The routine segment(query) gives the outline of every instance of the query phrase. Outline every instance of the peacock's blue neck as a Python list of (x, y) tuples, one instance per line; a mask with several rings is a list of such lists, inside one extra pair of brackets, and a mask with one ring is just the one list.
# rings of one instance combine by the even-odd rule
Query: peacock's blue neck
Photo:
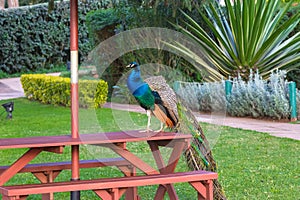
[(141, 77), (140, 68), (138, 65), (137, 67), (133, 68), (131, 72), (128, 77), (127, 81), (127, 85), (131, 93), (133, 94), (137, 89), (146, 84)]

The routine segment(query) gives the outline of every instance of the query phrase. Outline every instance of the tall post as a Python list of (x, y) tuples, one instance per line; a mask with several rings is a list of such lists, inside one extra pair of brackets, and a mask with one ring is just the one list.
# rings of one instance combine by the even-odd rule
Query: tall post
[[(76, 139), (79, 138), (79, 121), (78, 112), (79, 108), (78, 97), (78, 0), (70, 0), (70, 44), (71, 78), (71, 130), (72, 138)], [(71, 180), (76, 181), (80, 179), (79, 168), (79, 146), (74, 144), (71, 148), (72, 154), (72, 176)], [(71, 200), (80, 200), (80, 191), (71, 191)]]
[(290, 115), (291, 121), (297, 121), (297, 113), (296, 96), (296, 86), (295, 82), (290, 82), (289, 85), (289, 99), (291, 111), (291, 117)]
[(232, 82), (230, 80), (226, 80), (225, 83), (225, 95), (227, 96), (231, 94), (232, 90)]

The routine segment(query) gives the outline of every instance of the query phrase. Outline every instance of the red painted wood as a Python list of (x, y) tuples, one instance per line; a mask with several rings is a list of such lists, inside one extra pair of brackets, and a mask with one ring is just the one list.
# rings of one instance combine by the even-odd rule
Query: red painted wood
[[(152, 141), (148, 141), (149, 144), (154, 157), (157, 165), (161, 174), (174, 172), (183, 150), (186, 145), (186, 143), (182, 141), (173, 140), (172, 143), (175, 143), (171, 146), (174, 147), (172, 151), (167, 165), (165, 165), (157, 144), (158, 143), (156, 143)], [(170, 198), (173, 199), (178, 199), (178, 198), (173, 185), (165, 185), (167, 186), (160, 185), (157, 190), (155, 198), (155, 200), (159, 200), (163, 198), (166, 192), (168, 192)]]
[(80, 158), (78, 157), (80, 157), (79, 152), (79, 145), (72, 145), (71, 150), (72, 148), (71, 164), (72, 162), (71, 168), (72, 176), (72, 180), (78, 180), (80, 177), (80, 173), (79, 162)]
[(73, 51), (78, 50), (78, 1), (76, 0), (71, 0), (70, 3), (70, 50)]
[[(173, 141), (177, 141), (181, 143), (184, 143), (192, 137), (191, 135), (186, 135), (175, 133), (155, 133), (155, 135), (151, 132), (152, 137), (145, 133), (141, 133), (138, 131), (129, 131), (127, 132), (113, 132), (107, 133), (85, 134), (81, 135), (80, 138), (73, 138), (69, 135), (57, 136), (46, 136), (26, 138), (20, 138), (0, 139), (0, 149), (21, 148), (29, 148), (36, 149), (39, 151), (43, 151), (48, 150), (52, 152), (60, 153), (62, 148), (61, 147), (65, 145), (69, 145), (92, 144), (105, 146), (110, 148), (123, 157), (133, 165), (137, 167), (143, 171), (147, 174), (159, 174), (159, 172), (153, 168), (133, 154), (124, 148), (126, 147), (126, 142), (151, 141), (159, 143), (163, 141), (163, 146), (167, 145)], [(10, 178), (24, 168), (29, 161), (33, 159), (30, 154), (22, 156), (22, 160), (21, 165), (19, 165), (17, 170), (13, 170), (17, 165), (12, 166), (0, 175), (1, 180), (6, 181), (1, 183), (4, 184)], [(174, 144), (170, 146), (175, 147)], [(75, 177), (80, 177), (78, 176), (72, 176)]]
[(146, 134), (138, 131), (130, 131), (126, 132), (113, 132), (105, 133), (85, 134), (81, 134), (79, 138), (77, 139), (72, 138), (70, 135), (52, 136), (29, 137), (27, 138), (16, 138), (0, 139), (0, 149), (25, 148), (36, 148), (45, 147), (66, 146), (72, 145), (91, 144), (98, 144), (117, 143), (145, 141), (155, 141), (166, 140), (168, 141), (182, 139), (190, 139), (193, 137), (187, 134), (169, 133), (158, 133), (150, 137)]
[(106, 200), (112, 200), (112, 197), (108, 191), (104, 190), (96, 190), (94, 191), (98, 196), (99, 197)]
[[(49, 163), (29, 164), (27, 165), (22, 169), (17, 173), (33, 172), (32, 173), (36, 172), (57, 171), (66, 170), (70, 170), (71, 168), (71, 164), (70, 160), (65, 162), (55, 162)], [(119, 166), (121, 167), (130, 165), (130, 163), (122, 158), (102, 158), (104, 159), (94, 160), (81, 160), (80, 163), (80, 168), (92, 168), (110, 166)], [(8, 166), (0, 166), (0, 174), (4, 171), (10, 167)]]
[(15, 162), (7, 169), (2, 173), (0, 175), (0, 185), (3, 185), (19, 171), (28, 163), (38, 155), (43, 149), (36, 148), (28, 150), (22, 157), (21, 157)]
[[(72, 138), (79, 138), (79, 118), (78, 113), (79, 109), (78, 92), (78, 83), (71, 83), (71, 134)], [(71, 2), (74, 1), (78, 1), (76, 0), (71, 0)]]
[(129, 162), (136, 167), (142, 171), (146, 174), (150, 175), (153, 174), (159, 174), (159, 172), (153, 168), (148, 164), (146, 163), (138, 157), (126, 149), (124, 149), (114, 146), (116, 145), (110, 144), (112, 145), (104, 145), (107, 147), (111, 148), (114, 152), (118, 154)]
[[(53, 171), (70, 170), (71, 168), (71, 163), (72, 162), (69, 161), (65, 162), (57, 162), (49, 163), (29, 164), (27, 165), (22, 169), (17, 173), (33, 172), (31, 173), (38, 172)], [(92, 168), (108, 166), (126, 166), (131, 164), (122, 158), (107, 158), (109, 159), (91, 160), (81, 160), (80, 163), (80, 168)], [(0, 166), (0, 174), (4, 171), (10, 167), (8, 166)]]
[[(18, 186), (4, 186), (0, 187), (0, 192), (6, 196), (24, 195), (31, 194), (37, 194), (55, 192), (61, 192), (83, 190), (97, 190), (115, 188), (121, 188), (143, 186), (150, 185), (165, 184), (169, 184), (183, 182), (196, 182), (217, 179), (217, 173), (204, 171), (193, 171), (191, 172), (180, 172), (168, 174), (151, 175), (143, 176), (124, 177), (112, 178), (107, 178), (92, 180), (83, 180), (72, 182), (59, 182), (43, 184), (20, 185)], [(208, 185), (212, 187), (212, 183)]]
[(202, 200), (206, 199), (207, 194), (206, 189), (207, 189), (205, 185), (203, 183), (199, 182), (192, 182), (190, 183), (198, 192), (198, 200)]
[(190, 183), (198, 192), (198, 200), (213, 200), (213, 181), (211, 180), (205, 180), (207, 181), (195, 182), (190, 182)]
[(52, 152), (53, 153), (62, 154), (64, 149), (64, 146), (56, 146), (54, 147), (49, 147), (43, 148), (43, 151)]

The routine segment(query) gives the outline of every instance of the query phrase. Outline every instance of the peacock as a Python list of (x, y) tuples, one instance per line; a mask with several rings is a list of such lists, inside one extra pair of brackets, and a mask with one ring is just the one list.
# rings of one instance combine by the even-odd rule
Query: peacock
[[(190, 147), (185, 152), (185, 156), (188, 167), (192, 170), (200, 170), (217, 171), (217, 167), (207, 140), (200, 125), (193, 114), (184, 103), (183, 99), (178, 96), (167, 83), (163, 76), (154, 76), (143, 80), (141, 76), (140, 66), (136, 62), (132, 62), (127, 66), (132, 69), (127, 79), (127, 87), (138, 102), (146, 111), (148, 118), (148, 122), (146, 131), (150, 131), (150, 126), (151, 114), (152, 114), (161, 121), (161, 129), (158, 131), (162, 131), (164, 125), (170, 128), (174, 131), (182, 133), (189, 133), (193, 135)], [(214, 180), (214, 195), (215, 199), (222, 200), (226, 199), (221, 186), (218, 180)]]
[[(127, 86), (129, 90), (135, 98), (141, 107), (145, 109), (148, 117), (148, 119), (146, 131), (149, 132), (151, 123), (151, 114), (161, 121), (161, 128), (156, 132), (162, 131), (165, 125), (170, 128), (174, 128), (178, 122), (176, 104), (174, 100), (176, 99), (176, 94), (172, 91), (173, 93), (168, 95), (173, 101), (166, 101), (165, 93), (162, 88), (159, 90), (152, 90), (146, 82), (142, 79), (141, 75), (140, 66), (135, 62), (131, 62), (126, 68), (131, 68), (131, 72), (127, 79)], [(172, 89), (170, 88), (164, 88), (167, 89)]]

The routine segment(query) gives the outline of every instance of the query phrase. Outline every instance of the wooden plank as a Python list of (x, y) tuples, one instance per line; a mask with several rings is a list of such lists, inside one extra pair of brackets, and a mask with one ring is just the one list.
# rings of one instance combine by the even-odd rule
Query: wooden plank
[(66, 136), (46, 136), (36, 137), (20, 138), (16, 138), (0, 139), (0, 149), (22, 148), (27, 148), (44, 147), (63, 146), (65, 145), (65, 141), (66, 142), (69, 144), (72, 140), (73, 139), (69, 136), (65, 135)]
[(36, 184), (13, 186), (4, 186), (0, 187), (0, 192), (6, 196), (24, 195), (31, 194), (38, 194), (54, 192), (63, 192), (85, 190), (97, 190), (115, 188), (122, 188), (142, 186), (148, 185), (167, 184), (177, 183), (182, 182), (192, 182), (199, 181), (217, 179), (217, 173), (210, 172), (204, 171), (193, 171), (191, 172), (180, 172), (168, 174), (164, 174), (143, 176), (124, 177), (112, 178), (107, 178), (92, 180), (82, 180), (71, 182), (72, 181), (64, 182), (59, 182), (43, 184)]
[[(177, 140), (171, 142), (174, 143), (172, 152), (169, 158), (168, 164), (167, 166), (165, 165), (161, 155), (159, 149), (158, 145), (154, 142), (152, 141), (148, 141), (149, 144), (159, 170), (162, 174), (167, 173), (173, 173), (178, 162), (180, 158), (180, 156), (186, 144), (185, 140)], [(159, 186), (156, 193), (155, 200), (163, 199), (165, 192), (168, 192), (170, 198), (176, 200), (174, 199), (178, 199), (178, 197), (176, 193), (173, 185), (159, 185)]]
[(107, 143), (106, 147), (108, 147), (116, 153), (118, 154), (129, 162), (134, 166), (144, 172), (145, 174), (150, 175), (155, 174), (159, 174), (159, 172), (146, 163), (138, 157), (126, 149), (121, 148), (117, 147), (113, 144), (109, 145)]
[(81, 134), (79, 138), (73, 139), (70, 135), (52, 136), (29, 137), (27, 138), (14, 138), (0, 139), (0, 149), (23, 148), (48, 147), (63, 146), (89, 144), (96, 144), (119, 143), (130, 142), (145, 141), (149, 141), (170, 140), (185, 139), (189, 139), (193, 136), (187, 134), (171, 133), (167, 132), (159, 133), (151, 133), (147, 134), (145, 133), (141, 133), (138, 131), (128, 131), (124, 132), (113, 132), (103, 133), (85, 134)]
[(26, 153), (11, 165), (10, 167), (0, 174), (0, 185), (4, 185), (7, 181), (17, 173), (28, 163), (38, 155), (44, 149), (38, 148), (32, 148), (34, 149), (29, 149)]
[[(71, 168), (71, 164), (70, 160), (65, 162), (56, 162), (46, 163), (30, 164), (26, 165), (23, 169), (19, 171), (19, 173), (30, 172), (38, 172), (49, 171), (70, 170)], [(105, 159), (85, 160), (81, 160), (80, 163), (80, 168), (92, 168), (110, 166), (121, 166), (130, 165), (130, 163), (124, 159), (122, 158), (103, 158)], [(0, 174), (2, 170), (4, 170), (10, 166), (1, 166), (0, 169)]]
[(213, 181), (211, 180), (205, 180), (207, 181), (195, 182), (190, 182), (190, 186), (191, 184), (198, 192), (198, 200), (213, 200)]

